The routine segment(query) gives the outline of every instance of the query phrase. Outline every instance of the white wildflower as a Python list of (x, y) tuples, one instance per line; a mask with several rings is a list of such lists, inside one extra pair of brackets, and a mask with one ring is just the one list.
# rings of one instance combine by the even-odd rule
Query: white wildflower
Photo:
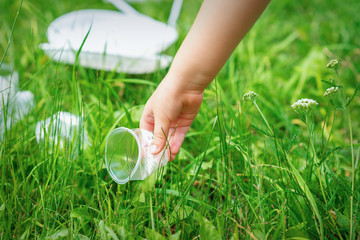
[(295, 110), (299, 110), (300, 111), (307, 112), (309, 111), (318, 104), (315, 100), (309, 99), (304, 98), (299, 100), (290, 106)]
[(337, 66), (338, 62), (338, 60), (336, 59), (332, 59), (334, 60), (330, 60), (326, 66), (326, 68), (335, 68)]
[(330, 96), (336, 93), (337, 91), (338, 93), (339, 88), (337, 87), (331, 87), (327, 89), (326, 90), (324, 94), (324, 96)]
[(255, 101), (256, 97), (257, 99), (258, 94), (252, 91), (248, 91), (250, 92), (244, 94), (243, 96), (243, 100), (246, 101)]

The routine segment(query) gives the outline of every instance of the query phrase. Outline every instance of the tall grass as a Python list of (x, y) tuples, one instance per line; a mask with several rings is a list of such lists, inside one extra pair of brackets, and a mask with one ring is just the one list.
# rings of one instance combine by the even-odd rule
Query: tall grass
[[(35, 106), (31, 113), (9, 129), (0, 145), (0, 239), (142, 239), (358, 239), (360, 235), (360, 223), (359, 132), (360, 102), (358, 92), (360, 77), (359, 72), (360, 20), (357, 16), (359, 1), (350, 1), (345, 4), (337, 1), (274, 1), (236, 50), (216, 79), (205, 91), (204, 103), (176, 159), (144, 181), (135, 181), (122, 186), (111, 180), (104, 165), (104, 149), (107, 134), (117, 126), (137, 127), (144, 104), (166, 73), (164, 69), (151, 74), (130, 75), (86, 69), (79, 66), (69, 66), (50, 61), (37, 46), (46, 40), (46, 28), (56, 17), (70, 11), (85, 8), (113, 8), (109, 5), (95, 1), (76, 3), (69, 1), (54, 2), (50, 5), (44, 0), (22, 2), (19, 16), (15, 15), (22, 1), (0, 1), (0, 47), (4, 62), (12, 64), (20, 74), (20, 88), (35, 93)], [(66, 141), (64, 148), (52, 143), (47, 135), (45, 142), (37, 143), (35, 136), (35, 124), (59, 111), (66, 111), (82, 115), (91, 145), (87, 147), (77, 141)], [(185, 1), (178, 25), (181, 40), (190, 27), (201, 1)], [(133, 4), (140, 11), (165, 21), (171, 2), (163, 1), (164, 11), (159, 13), (158, 2), (150, 2)], [(299, 98), (315, 98), (319, 104), (305, 119), (289, 106)], [(255, 102), (242, 101), (243, 94), (251, 90), (259, 95)], [(341, 90), (331, 98), (323, 96), (325, 89), (336, 85)], [(335, 70), (325, 68), (328, 60), (338, 58), (341, 62)], [(181, 41), (167, 52), (174, 55)]]

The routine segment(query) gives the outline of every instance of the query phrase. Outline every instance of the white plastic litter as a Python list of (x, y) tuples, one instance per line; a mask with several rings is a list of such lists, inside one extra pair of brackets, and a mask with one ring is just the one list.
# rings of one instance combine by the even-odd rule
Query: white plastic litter
[[(4, 139), (5, 127), (5, 123), (8, 130), (16, 123), (25, 117), (34, 106), (34, 95), (29, 91), (19, 91), (18, 83), (19, 81), (19, 76), (17, 72), (12, 70), (10, 66), (3, 64), (0, 70), (1, 71), (0, 78), (0, 140)], [(5, 116), (4, 113), (4, 106), (5, 108)]]
[(60, 150), (64, 148), (66, 141), (69, 145), (74, 142), (73, 146), (78, 146), (78, 144), (85, 146), (90, 145), (87, 134), (86, 130), (85, 130), (82, 117), (77, 116), (73, 114), (66, 112), (59, 112), (48, 118), (44, 121), (37, 122), (35, 131), (36, 139), (38, 143), (44, 143), (45, 140), (48, 139), (50, 144), (54, 144), (56, 147), (59, 143)]
[[(155, 20), (138, 12), (123, 0), (107, 0), (122, 12), (108, 10), (90, 9), (71, 12), (56, 19), (50, 24), (47, 33), (49, 43), (44, 43), (39, 46), (54, 60), (72, 65), (75, 61), (76, 53), (84, 43), (79, 58), (79, 65), (96, 69), (113, 70), (135, 74), (152, 72), (159, 68), (165, 68), (170, 64), (172, 57), (161, 53), (177, 40), (178, 34), (175, 28), (176, 22), (179, 16), (182, 0), (174, 0), (173, 6), (168, 20), (168, 24)], [(89, 34), (85, 42), (84, 40), (89, 31)]]
[(119, 184), (124, 184), (131, 180), (143, 180), (152, 174), (160, 168), (166, 165), (170, 157), (169, 154), (169, 149), (167, 148), (157, 155), (150, 154), (150, 149), (154, 136), (152, 132), (142, 129), (130, 129), (123, 127), (119, 127), (110, 132), (107, 138), (105, 150), (105, 162), (109, 173), (112, 179)]

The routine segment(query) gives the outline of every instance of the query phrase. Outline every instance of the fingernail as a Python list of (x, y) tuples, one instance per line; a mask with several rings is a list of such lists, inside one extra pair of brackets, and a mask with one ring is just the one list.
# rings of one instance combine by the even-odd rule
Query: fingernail
[(150, 153), (154, 155), (155, 154), (157, 153), (157, 149), (158, 149), (157, 145), (153, 144), (150, 148)]

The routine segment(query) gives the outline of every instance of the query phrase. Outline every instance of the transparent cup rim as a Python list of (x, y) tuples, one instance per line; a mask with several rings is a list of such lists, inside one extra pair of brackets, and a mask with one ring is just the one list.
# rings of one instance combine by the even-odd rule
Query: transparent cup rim
[[(134, 131), (128, 128), (124, 127), (119, 127), (114, 129), (108, 134), (105, 147), (105, 163), (108, 171), (110, 175), (114, 181), (120, 184), (124, 184), (128, 182), (132, 177), (135, 173), (139, 167), (140, 163), (141, 155), (141, 149), (140, 140), (138, 136), (136, 135)], [(107, 156), (107, 147), (110, 135), (116, 132), (127, 132), (131, 134), (135, 139), (137, 143), (138, 149), (138, 156), (136, 164), (133, 169), (133, 170), (130, 175), (130, 176), (125, 179), (120, 179), (115, 175), (110, 166), (108, 163)]]

